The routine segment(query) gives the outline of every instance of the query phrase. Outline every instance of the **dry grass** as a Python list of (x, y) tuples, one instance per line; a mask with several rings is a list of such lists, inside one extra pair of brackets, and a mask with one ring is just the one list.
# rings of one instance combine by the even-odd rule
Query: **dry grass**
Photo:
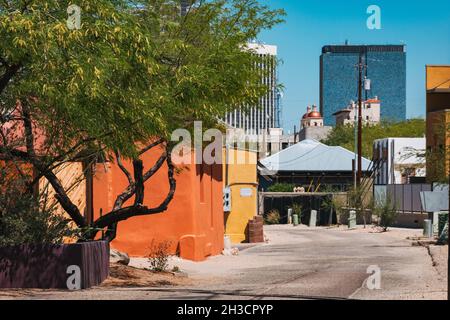
[(132, 267), (114, 263), (110, 264), (110, 275), (99, 287), (145, 287), (150, 286), (154, 287), (163, 286), (175, 286), (192, 284), (191, 279), (176, 276), (172, 273), (168, 272), (156, 272)]

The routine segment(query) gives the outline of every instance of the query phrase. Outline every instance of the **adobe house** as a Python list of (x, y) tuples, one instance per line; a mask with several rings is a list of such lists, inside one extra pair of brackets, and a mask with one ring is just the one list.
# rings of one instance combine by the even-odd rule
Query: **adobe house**
[[(168, 206), (168, 210), (155, 215), (134, 217), (119, 223), (117, 237), (110, 245), (114, 248), (126, 252), (132, 256), (144, 256), (148, 254), (152, 240), (159, 242), (167, 241), (171, 243), (170, 254), (178, 254), (183, 258), (194, 260), (202, 260), (211, 255), (220, 254), (223, 248), (224, 224), (222, 194), (222, 165), (200, 165), (190, 164), (177, 168), (179, 172), (175, 174), (177, 185), (174, 197)], [(91, 222), (100, 216), (101, 212), (106, 213), (110, 211), (116, 198), (128, 185), (127, 179), (116, 163), (107, 162), (98, 164), (93, 168), (82, 162), (68, 162), (57, 168), (55, 173), (72, 201), (80, 210), (87, 221)], [(149, 206), (158, 205), (168, 192), (167, 168), (164, 164), (144, 185), (146, 190), (143, 204)], [(7, 134), (8, 139), (12, 141), (22, 139), (24, 130), (22, 123), (13, 121), (2, 128)], [(162, 151), (157, 147), (145, 153), (142, 157), (144, 168), (151, 168), (160, 156)], [(35, 149), (37, 153), (45, 152), (42, 147), (45, 137), (42, 131), (35, 128)], [(50, 199), (56, 202), (53, 195), (54, 191), (45, 178), (41, 178), (37, 191), (41, 193), (48, 188)], [(128, 161), (124, 161), (124, 165), (132, 172), (132, 164)], [(57, 213), (65, 214), (64, 210), (58, 204)], [(74, 239), (65, 239), (70, 243)], [(0, 166), (7, 165), (0, 162)], [(129, 202), (135, 200), (131, 198)]]
[[(203, 260), (210, 256), (220, 254), (223, 249), (224, 223), (222, 193), (222, 165), (201, 165), (189, 164), (177, 168), (182, 171), (175, 175), (177, 185), (174, 197), (168, 206), (168, 210), (159, 214), (133, 217), (118, 223), (117, 237), (111, 242), (111, 247), (127, 253), (131, 256), (144, 256), (148, 254), (152, 240), (158, 243), (165, 242), (170, 242), (170, 254), (178, 254), (182, 258), (197, 261)], [(123, 173), (116, 163), (109, 162), (96, 165), (91, 183), (92, 193), (92, 208), (93, 218), (97, 219), (101, 212), (105, 213), (111, 210), (116, 197), (128, 186), (128, 181)], [(167, 167), (165, 163), (144, 185), (145, 189), (144, 205), (151, 207), (158, 205), (165, 197), (169, 188), (167, 176)], [(161, 155), (161, 149), (155, 148), (143, 154), (144, 168), (151, 168)], [(128, 161), (124, 161), (125, 167), (132, 173), (132, 164)]]

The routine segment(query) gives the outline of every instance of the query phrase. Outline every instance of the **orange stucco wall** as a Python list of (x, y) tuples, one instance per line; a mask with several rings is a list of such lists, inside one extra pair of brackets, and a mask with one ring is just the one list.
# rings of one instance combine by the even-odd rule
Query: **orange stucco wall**
[[(180, 172), (176, 174), (177, 185), (174, 197), (170, 203), (167, 211), (154, 215), (133, 217), (125, 221), (119, 222), (116, 240), (111, 243), (112, 247), (127, 253), (132, 256), (146, 256), (149, 252), (149, 247), (152, 241), (159, 242), (170, 241), (170, 254), (178, 254), (183, 258), (198, 261), (202, 260), (211, 255), (218, 255), (223, 249), (224, 222), (222, 198), (222, 167), (218, 165), (209, 166), (192, 164), (184, 166)], [(126, 178), (116, 163), (97, 164), (93, 184), (93, 205), (95, 219), (99, 216), (101, 209), (104, 214), (111, 209), (116, 198), (128, 185)], [(157, 206), (165, 197), (169, 189), (166, 164), (158, 172), (145, 183), (145, 192), (144, 205), (150, 207)], [(144, 170), (152, 167), (161, 154), (161, 150), (156, 149), (148, 152), (142, 157), (144, 164)], [(130, 162), (123, 162), (132, 173), (132, 166)]]

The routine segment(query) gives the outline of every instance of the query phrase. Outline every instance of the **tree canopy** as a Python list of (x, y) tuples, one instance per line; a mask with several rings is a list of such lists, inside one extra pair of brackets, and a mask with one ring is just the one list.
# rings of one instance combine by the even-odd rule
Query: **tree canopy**
[[(173, 129), (187, 127), (194, 119), (212, 123), (226, 111), (255, 102), (267, 89), (260, 81), (260, 75), (254, 71), (256, 57), (243, 48), (263, 29), (270, 28), (280, 21), (281, 11), (273, 11), (253, 0), (233, 0), (195, 1), (191, 10), (184, 16), (179, 15), (179, 1), (160, 0), (134, 1), (122, 0), (74, 1), (46, 0), (42, 1), (16, 1), (0, 2), (0, 59), (2, 76), (0, 90), (3, 108), (13, 105), (18, 98), (28, 102), (30, 97), (39, 97), (33, 103), (32, 109), (64, 124), (64, 138), (93, 137), (103, 145), (130, 156), (136, 155), (135, 145), (130, 141), (147, 143), (152, 136), (167, 137)], [(68, 6), (73, 3), (81, 7), (81, 25), (79, 30), (70, 30), (66, 24)], [(42, 122), (41, 127), (45, 124), (53, 128), (54, 122)]]
[[(186, 15), (181, 15), (179, 1), (165, 0), (73, 0), (12, 0), (0, 2), (0, 140), (0, 160), (24, 162), (33, 166), (36, 173), (26, 184), (32, 189), (44, 176), (56, 191), (56, 198), (79, 227), (86, 227), (115, 229), (117, 222), (136, 215), (160, 213), (166, 209), (175, 191), (175, 183), (168, 139), (175, 128), (189, 128), (194, 121), (204, 121), (204, 127), (216, 125), (219, 117), (236, 108), (252, 105), (269, 89), (261, 80), (261, 71), (255, 72), (258, 57), (247, 48), (247, 44), (256, 38), (261, 30), (270, 28), (282, 21), (283, 11), (270, 9), (256, 0), (195, 0)], [(117, 198), (113, 209), (89, 226), (55, 174), (54, 169), (61, 163), (86, 159), (94, 161), (105, 154), (116, 161), (130, 184)], [(165, 162), (168, 167), (169, 191), (164, 201), (154, 209), (143, 206), (143, 185)], [(156, 146), (163, 146), (165, 150), (152, 168), (144, 172), (140, 155)], [(77, 5), (80, 9), (80, 28), (69, 28), (67, 22), (69, 5)], [(122, 157), (133, 161), (134, 175), (127, 171), (122, 163)], [(134, 204), (124, 205), (134, 195)]]
[[(373, 151), (373, 140), (391, 137), (425, 137), (425, 121), (422, 119), (412, 119), (407, 121), (395, 122), (385, 121), (376, 125), (364, 126), (362, 132), (362, 155), (367, 158), (371, 159)], [(341, 146), (353, 152), (355, 149), (355, 137), (354, 126), (348, 125), (344, 126), (338, 126), (334, 127), (326, 139), (320, 141), (325, 144), (333, 146)]]

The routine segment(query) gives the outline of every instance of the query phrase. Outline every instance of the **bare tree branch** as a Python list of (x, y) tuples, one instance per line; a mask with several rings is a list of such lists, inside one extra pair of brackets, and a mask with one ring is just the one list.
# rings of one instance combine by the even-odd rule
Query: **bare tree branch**
[(154, 147), (164, 142), (165, 140), (162, 138), (161, 138), (147, 146), (141, 150), (139, 151), (138, 155), (142, 155), (143, 154)]
[(125, 167), (122, 162), (120, 154), (118, 150), (115, 150), (115, 155), (117, 163), (119, 167), (125, 175), (127, 177), (129, 184), (133, 184), (134, 183), (132, 177), (130, 173)]
[(122, 208), (114, 210), (104, 215), (95, 221), (93, 225), (94, 229), (99, 229), (112, 226), (117, 223), (121, 221), (125, 220), (131, 217), (145, 215), (155, 214), (163, 212), (167, 210), (168, 205), (173, 198), (175, 192), (176, 186), (176, 181), (174, 177), (174, 166), (171, 160), (170, 152), (166, 156), (166, 161), (168, 169), (169, 190), (166, 197), (157, 207), (151, 208), (141, 205), (135, 205)]
[(135, 180), (135, 199), (134, 204), (135, 206), (139, 206), (143, 204), (144, 196), (144, 190), (143, 169), (143, 164), (142, 160), (138, 159), (137, 159), (133, 161), (134, 174)]

